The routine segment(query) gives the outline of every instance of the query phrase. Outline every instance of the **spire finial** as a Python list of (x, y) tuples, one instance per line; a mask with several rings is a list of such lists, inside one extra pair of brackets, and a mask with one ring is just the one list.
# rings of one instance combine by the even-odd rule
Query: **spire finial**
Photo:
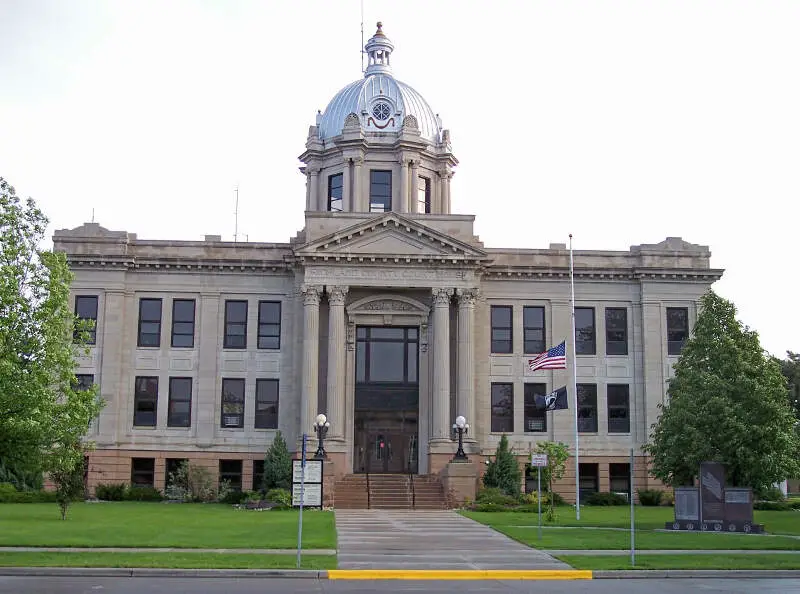
[(377, 23), (377, 30), (375, 34), (376, 36), (379, 35), (384, 35), (384, 33), (382, 31), (382, 23), (383, 22), (379, 21)]

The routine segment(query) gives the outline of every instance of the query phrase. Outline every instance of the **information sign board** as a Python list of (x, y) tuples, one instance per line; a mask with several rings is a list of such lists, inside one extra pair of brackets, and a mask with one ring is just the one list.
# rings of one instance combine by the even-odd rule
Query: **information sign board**
[(531, 454), (531, 467), (546, 467), (548, 463), (548, 458), (547, 454)]

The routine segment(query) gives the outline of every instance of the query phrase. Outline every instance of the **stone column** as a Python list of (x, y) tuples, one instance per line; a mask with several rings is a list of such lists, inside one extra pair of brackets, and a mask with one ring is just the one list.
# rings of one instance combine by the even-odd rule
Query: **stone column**
[(450, 389), (450, 360), (449, 337), (449, 313), (450, 299), (453, 294), (453, 289), (433, 288), (433, 296), (434, 354), (434, 370), (432, 396), (432, 439), (437, 440), (449, 440), (449, 433), (450, 421), (449, 417)]
[(418, 161), (411, 161), (411, 190), (409, 199), (410, 201), (410, 205), (409, 212), (415, 213), (419, 212), (418, 197), (419, 188)]
[(443, 192), (442, 197), (442, 214), (451, 214), (451, 208), (450, 181), (452, 176), (452, 172), (446, 171), (443, 176), (442, 183), (442, 188)]
[(408, 178), (409, 172), (409, 161), (405, 158), (401, 160), (400, 183), (400, 191), (398, 211), (404, 214), (409, 212)]
[(311, 188), (311, 178), (310, 174), (306, 168), (301, 169), (306, 176), (306, 201), (305, 210), (308, 211), (312, 210), (312, 206), (311, 197), (312, 193)]
[(311, 433), (313, 421), (318, 413), (318, 378), (319, 356), (319, 308), (321, 287), (314, 285), (303, 285), (301, 291), (303, 295), (304, 311), (303, 350), (301, 407), (301, 422), (300, 433)]
[(352, 187), (350, 167), (350, 160), (345, 158), (343, 172), (343, 197), (342, 212), (353, 212), (353, 204), (351, 198)]
[(458, 289), (458, 360), (457, 409), (454, 416), (462, 415), (466, 417), (468, 423), (475, 428), (475, 409), (474, 372), (475, 365), (474, 346), (474, 314), (477, 289)]
[(328, 286), (329, 315), (328, 358), (327, 383), (327, 414), (331, 423), (331, 437), (335, 439), (343, 439), (345, 434), (345, 363), (346, 347), (345, 308), (345, 297), (348, 291), (348, 287), (338, 286)]
[(357, 158), (353, 160), (354, 169), (353, 174), (353, 195), (352, 212), (359, 212), (367, 210), (364, 206), (364, 198), (362, 195), (362, 174), (363, 176), (362, 166), (364, 162), (362, 158)]
[(311, 192), (310, 201), (311, 209), (315, 208), (320, 211), (324, 211), (327, 210), (327, 205), (324, 196), (320, 196), (319, 169), (317, 168), (308, 168), (309, 177), (310, 191)]

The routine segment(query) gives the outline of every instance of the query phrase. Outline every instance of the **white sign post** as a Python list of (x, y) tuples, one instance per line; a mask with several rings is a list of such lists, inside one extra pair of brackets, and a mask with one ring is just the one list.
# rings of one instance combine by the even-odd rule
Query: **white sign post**
[(542, 538), (541, 506), (541, 467), (547, 467), (548, 463), (548, 459), (547, 454), (531, 454), (531, 467), (537, 467), (537, 492), (538, 514), (538, 537), (540, 541)]

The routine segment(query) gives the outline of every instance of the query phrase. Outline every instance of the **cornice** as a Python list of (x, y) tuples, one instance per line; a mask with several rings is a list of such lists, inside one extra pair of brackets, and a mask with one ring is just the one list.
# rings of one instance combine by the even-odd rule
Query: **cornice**
[[(615, 281), (626, 280), (630, 281), (711, 282), (719, 280), (725, 272), (721, 269), (651, 269), (643, 268), (621, 269), (610, 269), (599, 268), (588, 270), (584, 269), (574, 270), (574, 279), (601, 281)], [(493, 267), (489, 265), (483, 271), (483, 278), (487, 280), (529, 280), (533, 278), (544, 280), (565, 280), (570, 278), (569, 268), (551, 268), (516, 266)]]
[(230, 259), (206, 260), (171, 258), (162, 259), (104, 256), (72, 254), (67, 256), (68, 263), (71, 269), (93, 269), (135, 271), (168, 271), (172, 273), (193, 273), (204, 272), (227, 273), (249, 273), (258, 272), (263, 274), (284, 275), (292, 269), (291, 263), (286, 260), (277, 261)]

